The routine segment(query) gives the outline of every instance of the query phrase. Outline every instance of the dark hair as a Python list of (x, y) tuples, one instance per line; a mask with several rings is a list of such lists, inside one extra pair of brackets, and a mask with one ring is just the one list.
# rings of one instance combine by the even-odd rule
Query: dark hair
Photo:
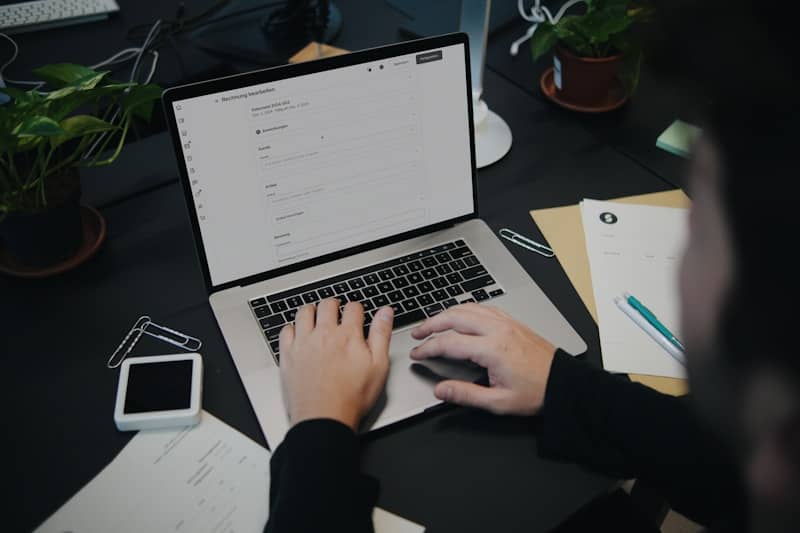
[(800, 296), (800, 268), (793, 261), (798, 235), (800, 206), (796, 206), (800, 163), (800, 144), (798, 140), (800, 87), (793, 71), (800, 36), (793, 19), (775, 2), (703, 0), (699, 1), (674, 0), (657, 4), (649, 56), (651, 63), (659, 73), (684, 83), (704, 109), (704, 129), (714, 143), (722, 163), (722, 191), (727, 217), (730, 223), (735, 257), (734, 279), (725, 310), (721, 330), (723, 356), (737, 367), (748, 368), (763, 364), (772, 365), (791, 376), (800, 387), (800, 358), (797, 347), (796, 314), (791, 311)]

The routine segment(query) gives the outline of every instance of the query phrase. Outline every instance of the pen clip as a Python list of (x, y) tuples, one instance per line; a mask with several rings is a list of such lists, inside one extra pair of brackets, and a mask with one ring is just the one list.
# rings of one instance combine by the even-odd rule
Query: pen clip
[(545, 257), (554, 257), (555, 254), (552, 248), (523, 236), (516, 232), (507, 228), (502, 228), (499, 232), (501, 237), (511, 242), (529, 250), (537, 253)]

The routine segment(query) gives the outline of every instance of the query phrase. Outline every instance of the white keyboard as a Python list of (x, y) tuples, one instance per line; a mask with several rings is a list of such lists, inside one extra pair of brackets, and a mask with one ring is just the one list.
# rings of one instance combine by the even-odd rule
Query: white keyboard
[(119, 6), (115, 0), (38, 0), (0, 6), (0, 32), (11, 34), (33, 31), (105, 19), (111, 13), (119, 11)]

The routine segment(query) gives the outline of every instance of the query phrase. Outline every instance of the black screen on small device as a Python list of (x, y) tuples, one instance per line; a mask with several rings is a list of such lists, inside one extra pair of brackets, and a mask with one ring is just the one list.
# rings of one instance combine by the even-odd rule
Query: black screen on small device
[(184, 409), (190, 408), (191, 396), (192, 368), (193, 364), (191, 360), (174, 361), (153, 363), (131, 364), (129, 370), (125, 403), (123, 412), (127, 414)]

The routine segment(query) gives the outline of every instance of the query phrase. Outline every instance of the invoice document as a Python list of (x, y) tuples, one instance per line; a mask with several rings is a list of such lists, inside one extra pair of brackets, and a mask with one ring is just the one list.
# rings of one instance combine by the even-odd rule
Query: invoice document
[[(211, 533), (262, 532), (268, 517), (270, 452), (204, 410), (199, 425), (177, 430), (140, 431), (107, 467), (36, 530), (43, 533), (174, 532)], [(373, 514), (374, 530), (385, 533), (416, 533), (424, 531), (424, 527), (377, 508)]]
[(679, 264), (686, 243), (688, 215), (688, 209), (625, 204), (586, 199), (581, 204), (581, 210), (596, 306), (603, 365), (607, 371), (685, 378), (685, 367), (674, 359), (645, 332), (616, 306), (614, 299), (627, 292), (638, 299), (653, 312), (664, 325), (680, 339), (678, 277)]

